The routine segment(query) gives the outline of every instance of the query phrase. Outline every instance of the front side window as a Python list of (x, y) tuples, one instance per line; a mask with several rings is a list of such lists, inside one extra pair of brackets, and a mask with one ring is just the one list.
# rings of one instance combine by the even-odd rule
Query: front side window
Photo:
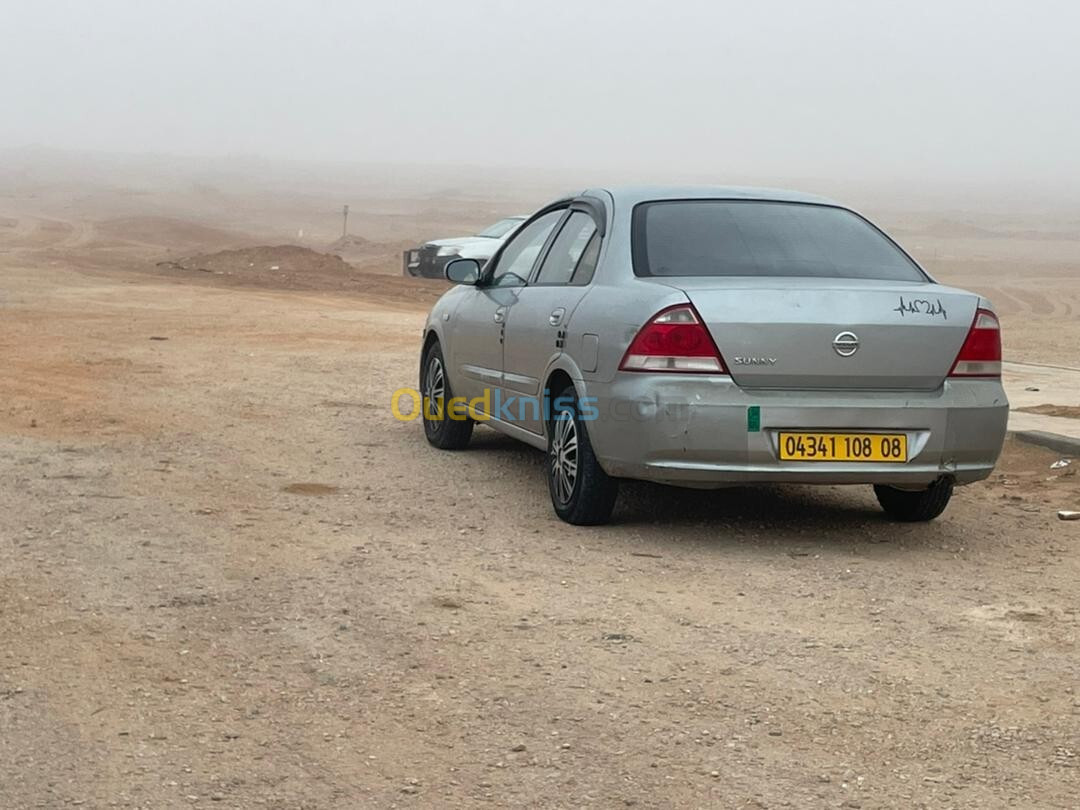
[(581, 260), (597, 229), (591, 216), (581, 211), (573, 211), (554, 241), (541, 267), (537, 281), (541, 284), (566, 284), (570, 283)]
[(928, 280), (918, 267), (881, 232), (853, 212), (829, 205), (759, 201), (694, 200), (686, 201), (661, 201), (639, 205), (634, 209), (632, 238), (634, 270), (638, 276), (715, 276), (860, 278), (921, 282)]
[(489, 284), (493, 286), (521, 286), (526, 283), (537, 257), (551, 232), (563, 214), (565, 209), (558, 209), (544, 214), (526, 226), (512, 237), (505, 247), (494, 269)]

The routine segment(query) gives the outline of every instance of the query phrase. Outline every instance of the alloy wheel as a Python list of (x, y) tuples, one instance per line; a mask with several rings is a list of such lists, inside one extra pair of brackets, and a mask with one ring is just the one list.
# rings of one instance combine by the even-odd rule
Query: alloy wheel
[(551, 470), (557, 499), (562, 503), (570, 502), (578, 476), (578, 439), (576, 423), (572, 411), (563, 411), (556, 417), (550, 453)]
[(442, 416), (446, 387), (445, 375), (441, 359), (437, 356), (432, 356), (429, 361), (425, 381), (425, 389), (423, 393), (424, 400), (425, 416), (433, 420), (438, 419)]

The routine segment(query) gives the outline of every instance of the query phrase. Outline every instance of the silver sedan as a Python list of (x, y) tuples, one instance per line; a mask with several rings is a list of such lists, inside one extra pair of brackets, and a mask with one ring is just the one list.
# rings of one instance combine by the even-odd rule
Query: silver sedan
[(468, 258), (450, 262), (445, 273), (456, 285), (436, 303), (425, 325), (420, 370), (424, 430), (431, 444), (446, 450), (465, 448), (477, 421), (547, 452), (547, 483), (556, 514), (572, 524), (603, 524), (613, 513), (620, 479), (641, 479), (700, 489), (758, 483), (872, 484), (886, 514), (902, 521), (926, 521), (943, 513), (955, 486), (979, 481), (991, 474), (1005, 437), (1008, 403), (1000, 381), (1001, 333), (991, 303), (977, 294), (939, 284), (880, 229), (850, 209), (818, 197), (763, 188), (598, 188), (556, 201), (536, 212), (485, 266)]

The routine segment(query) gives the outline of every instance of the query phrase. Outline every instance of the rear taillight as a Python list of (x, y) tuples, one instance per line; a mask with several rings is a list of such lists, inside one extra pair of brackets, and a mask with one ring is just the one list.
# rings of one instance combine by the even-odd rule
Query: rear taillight
[(626, 371), (716, 373), (726, 373), (722, 358), (709, 333), (692, 306), (685, 304), (663, 310), (646, 323), (636, 335), (623, 358), (620, 369)]
[(1001, 349), (1000, 326), (995, 314), (988, 310), (978, 309), (973, 323), (950, 373), (953, 377), (1001, 377)]

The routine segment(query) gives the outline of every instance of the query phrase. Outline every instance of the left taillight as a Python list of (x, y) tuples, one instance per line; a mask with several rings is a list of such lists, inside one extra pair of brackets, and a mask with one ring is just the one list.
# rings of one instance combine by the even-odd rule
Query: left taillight
[(685, 304), (668, 308), (658, 313), (642, 327), (632, 341), (621, 362), (620, 369), (624, 371), (659, 372), (727, 373), (722, 358), (711, 336), (692, 306)]
[(950, 373), (951, 377), (1000, 377), (1002, 355), (1000, 325), (995, 313), (985, 309), (978, 309), (972, 325)]

